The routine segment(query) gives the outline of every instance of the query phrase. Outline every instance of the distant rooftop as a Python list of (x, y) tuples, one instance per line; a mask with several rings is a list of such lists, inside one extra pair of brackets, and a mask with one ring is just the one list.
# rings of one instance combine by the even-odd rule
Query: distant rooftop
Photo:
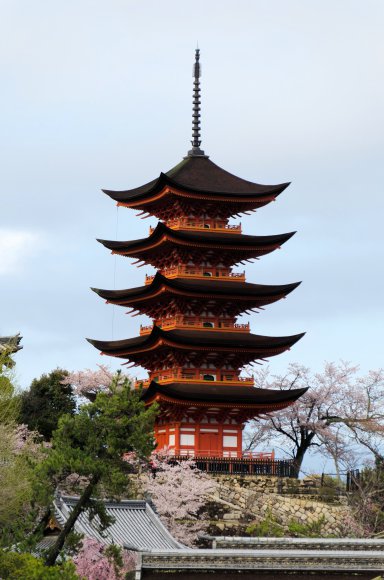
[(3, 352), (7, 351), (9, 353), (14, 353), (22, 349), (23, 347), (19, 345), (22, 339), (19, 332), (18, 334), (11, 336), (6, 336), (0, 337), (0, 354)]

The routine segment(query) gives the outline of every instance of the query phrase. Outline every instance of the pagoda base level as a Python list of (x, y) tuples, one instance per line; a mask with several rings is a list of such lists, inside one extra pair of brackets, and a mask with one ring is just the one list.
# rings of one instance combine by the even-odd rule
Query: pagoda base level
[(296, 468), (294, 460), (280, 460), (264, 458), (265, 459), (250, 458), (245, 456), (239, 457), (193, 457), (184, 454), (182, 455), (176, 455), (168, 458), (170, 463), (193, 458), (198, 469), (205, 472), (216, 475), (243, 476), (257, 476), (282, 477), (287, 477), (292, 478), (296, 477)]
[(199, 423), (195, 419), (190, 419), (191, 422), (180, 422), (170, 423), (161, 421), (162, 424), (155, 425), (155, 438), (157, 442), (157, 449), (161, 452), (162, 449), (166, 450), (168, 455), (192, 457), (237, 458), (242, 456), (242, 439), (243, 423), (238, 423), (232, 420), (226, 424), (219, 422), (215, 418)]

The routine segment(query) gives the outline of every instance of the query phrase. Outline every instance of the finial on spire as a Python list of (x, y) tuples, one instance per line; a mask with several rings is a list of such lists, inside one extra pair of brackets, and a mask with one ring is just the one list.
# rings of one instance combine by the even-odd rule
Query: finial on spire
[(194, 79), (193, 98), (192, 132), (192, 149), (188, 152), (188, 156), (205, 156), (204, 152), (200, 148), (201, 143), (200, 134), (201, 129), (200, 124), (200, 107), (201, 103), (200, 98), (200, 80), (201, 74), (200, 53), (200, 49), (197, 47), (195, 51), (195, 62), (193, 65), (193, 75)]

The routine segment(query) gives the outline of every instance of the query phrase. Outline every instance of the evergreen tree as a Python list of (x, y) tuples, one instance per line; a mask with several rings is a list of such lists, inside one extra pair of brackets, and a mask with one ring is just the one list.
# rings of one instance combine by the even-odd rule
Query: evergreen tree
[(21, 396), (19, 422), (27, 425), (30, 430), (37, 431), (48, 441), (51, 439), (53, 431), (57, 428), (59, 419), (63, 414), (74, 414), (76, 407), (76, 403), (74, 394), (71, 386), (62, 382), (68, 374), (66, 370), (56, 369), (48, 374), (44, 374), (38, 379), (34, 379), (28, 391), (25, 391)]
[(94, 402), (82, 406), (76, 415), (67, 414), (60, 418), (58, 428), (54, 433), (52, 439), (52, 446), (40, 467), (40, 484), (37, 497), (40, 501), (48, 493), (52, 495), (56, 487), (69, 475), (74, 473), (87, 478), (88, 482), (73, 509), (56, 542), (48, 554), (45, 564), (53, 565), (57, 558), (82, 511), (89, 509), (93, 515), (98, 515), (101, 529), (107, 528), (112, 522), (105, 512), (104, 503), (98, 500), (103, 494), (112, 497), (118, 497), (129, 490), (129, 474), (132, 470), (131, 464), (123, 458), (125, 453), (133, 451), (140, 457), (147, 457), (154, 448), (153, 429), (154, 421), (157, 410), (156, 405), (146, 408), (140, 397), (140, 391), (132, 389), (129, 381), (118, 374), (112, 381), (110, 392), (101, 392), (97, 394)]

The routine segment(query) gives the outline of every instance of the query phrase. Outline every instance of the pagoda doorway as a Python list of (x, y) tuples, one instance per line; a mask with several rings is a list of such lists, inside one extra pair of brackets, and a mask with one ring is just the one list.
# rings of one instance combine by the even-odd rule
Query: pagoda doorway
[(206, 431), (200, 432), (199, 439), (199, 452), (202, 456), (213, 457), (221, 455), (221, 441), (219, 437), (219, 433), (217, 429), (217, 431)]

